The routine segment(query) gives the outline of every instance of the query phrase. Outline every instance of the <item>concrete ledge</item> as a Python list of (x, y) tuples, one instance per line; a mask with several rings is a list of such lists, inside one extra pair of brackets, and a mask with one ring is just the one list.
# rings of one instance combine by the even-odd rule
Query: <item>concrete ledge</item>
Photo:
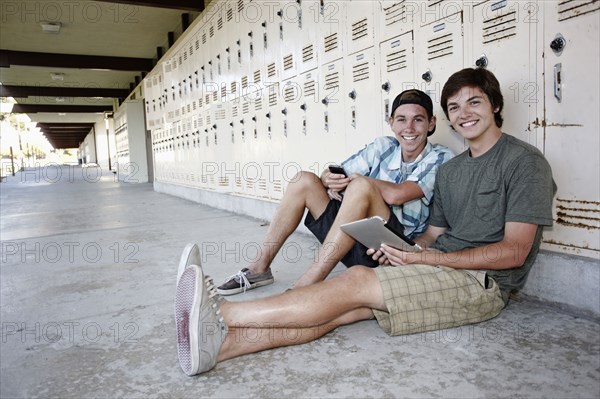
[(600, 317), (600, 297), (597, 290), (600, 285), (600, 262), (599, 260), (543, 250), (538, 253), (535, 263), (528, 277), (527, 283), (522, 292), (527, 295), (545, 301), (553, 303), (561, 307), (585, 313), (596, 317)]
[[(522, 293), (542, 301), (551, 303), (574, 312), (585, 314), (595, 318), (600, 317), (600, 298), (598, 294), (598, 288), (600, 284), (600, 260), (564, 254), (548, 251), (540, 251)], [(216, 208), (264, 220), (270, 221), (277, 207), (277, 203), (273, 202), (221, 193), (166, 183), (154, 182), (155, 191), (176, 196)], [(302, 224), (297, 231), (303, 233), (310, 234)]]

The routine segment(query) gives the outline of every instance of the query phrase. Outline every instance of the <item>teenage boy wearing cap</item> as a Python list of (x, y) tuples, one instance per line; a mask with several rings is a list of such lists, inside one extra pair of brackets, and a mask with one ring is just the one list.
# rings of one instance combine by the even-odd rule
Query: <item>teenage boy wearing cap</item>
[[(314, 262), (292, 288), (306, 286), (325, 279), (340, 260), (347, 267), (360, 264), (375, 268), (379, 264), (366, 254), (367, 248), (340, 230), (342, 224), (377, 215), (388, 221), (390, 225), (410, 238), (415, 238), (426, 230), (432, 201), (435, 175), (439, 166), (454, 156), (449, 149), (441, 145), (429, 143), (427, 137), (434, 133), (436, 125), (432, 101), (428, 95), (415, 89), (402, 92), (393, 102), (389, 122), (395, 137), (380, 137), (341, 164), (347, 175), (331, 173), (327, 168), (320, 176), (303, 170), (291, 180), (279, 205), (262, 244), (260, 256), (246, 267), (227, 279), (217, 290), (222, 295), (230, 295), (273, 283), (274, 279), (270, 267), (275, 256), (289, 236), (296, 230), (306, 209), (305, 225), (315, 235), (322, 245)], [(184, 258), (197, 256), (198, 247), (188, 246), (184, 252)]]
[[(207, 372), (219, 361), (267, 349), (309, 342), (322, 336), (339, 326), (376, 317), (380, 326), (390, 335), (407, 334), (479, 322), (496, 316), (508, 302), (508, 294), (523, 287), (540, 245), (542, 226), (552, 224), (552, 201), (556, 190), (550, 166), (541, 152), (534, 147), (501, 131), (503, 100), (498, 80), (488, 70), (467, 68), (452, 75), (442, 90), (442, 106), (452, 126), (469, 144), (469, 149), (440, 167), (435, 186), (435, 198), (429, 228), (416, 241), (427, 250), (421, 253), (406, 253), (390, 248), (381, 251), (392, 266), (372, 268), (355, 266), (331, 278), (309, 286), (253, 301), (230, 302), (217, 295), (210, 279), (203, 272), (198, 259), (181, 259), (175, 302), (179, 361), (184, 372), (189, 375)], [(239, 339), (240, 335), (254, 338), (250, 340)]]

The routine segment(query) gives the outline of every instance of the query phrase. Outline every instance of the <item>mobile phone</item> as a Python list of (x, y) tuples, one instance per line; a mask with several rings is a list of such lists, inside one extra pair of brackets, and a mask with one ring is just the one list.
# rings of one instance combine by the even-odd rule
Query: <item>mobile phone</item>
[(345, 172), (344, 168), (338, 165), (330, 165), (329, 168), (330, 173), (345, 175), (343, 176), (347, 177), (347, 173)]

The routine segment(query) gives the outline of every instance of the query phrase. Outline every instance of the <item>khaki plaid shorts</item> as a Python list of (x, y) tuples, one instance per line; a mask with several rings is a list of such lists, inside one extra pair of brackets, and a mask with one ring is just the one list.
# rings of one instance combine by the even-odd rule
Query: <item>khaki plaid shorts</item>
[(377, 267), (375, 271), (380, 282), (387, 311), (373, 310), (375, 316), (382, 329), (389, 335), (409, 334), (454, 327), (483, 321), (497, 316), (505, 305), (502, 299), (498, 284), (483, 271), (458, 270), (442, 266), (418, 265)]

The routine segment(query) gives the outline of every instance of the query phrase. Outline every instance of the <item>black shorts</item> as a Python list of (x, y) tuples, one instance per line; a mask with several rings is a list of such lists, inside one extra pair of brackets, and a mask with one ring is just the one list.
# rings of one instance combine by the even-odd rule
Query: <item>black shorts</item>
[[(308, 211), (304, 224), (315, 236), (322, 244), (332, 226), (341, 206), (341, 201), (331, 200), (322, 215), (316, 221), (313, 216)], [(373, 268), (379, 266), (379, 263), (373, 260), (366, 252), (368, 248), (357, 241), (349, 252), (340, 260), (345, 266), (350, 267), (356, 265), (368, 266)], [(387, 223), (393, 228), (403, 232), (404, 228), (390, 208), (390, 217)]]

